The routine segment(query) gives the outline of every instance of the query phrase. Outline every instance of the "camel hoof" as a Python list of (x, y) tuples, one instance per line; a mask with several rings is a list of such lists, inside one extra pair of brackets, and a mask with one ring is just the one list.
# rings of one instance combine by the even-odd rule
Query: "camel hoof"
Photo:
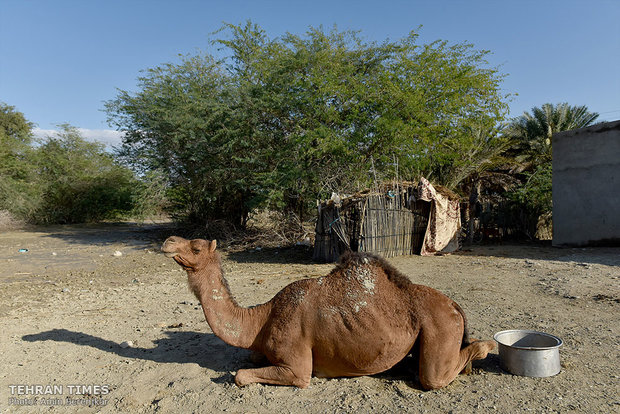
[(472, 363), (471, 361), (467, 363), (460, 373), (460, 374), (464, 375), (468, 375), (472, 373)]
[(478, 341), (478, 342), (483, 344), (484, 348), (486, 348), (487, 353), (492, 351), (497, 347), (497, 343), (493, 340), (485, 340), (487, 341), (480, 340), (482, 341)]
[(236, 385), (239, 387), (242, 387), (247, 385), (253, 382), (249, 380), (248, 373), (244, 370), (239, 370), (235, 376), (234, 380)]

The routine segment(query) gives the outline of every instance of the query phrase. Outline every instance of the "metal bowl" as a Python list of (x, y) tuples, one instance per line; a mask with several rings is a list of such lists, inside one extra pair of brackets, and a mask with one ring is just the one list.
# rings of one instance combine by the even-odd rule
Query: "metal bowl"
[(515, 375), (534, 377), (546, 377), (555, 375), (559, 373), (561, 368), (560, 363), (559, 348), (563, 343), (561, 339), (552, 335), (546, 333), (530, 330), (508, 330), (499, 332), (494, 335), (494, 339), (498, 342), (499, 348), (500, 364), (503, 369)]

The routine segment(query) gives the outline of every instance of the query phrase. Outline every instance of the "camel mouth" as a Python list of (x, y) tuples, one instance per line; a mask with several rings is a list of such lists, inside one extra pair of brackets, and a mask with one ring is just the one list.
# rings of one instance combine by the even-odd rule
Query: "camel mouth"
[(164, 252), (164, 255), (169, 258), (173, 258), (177, 256), (180, 253), (176, 252)]

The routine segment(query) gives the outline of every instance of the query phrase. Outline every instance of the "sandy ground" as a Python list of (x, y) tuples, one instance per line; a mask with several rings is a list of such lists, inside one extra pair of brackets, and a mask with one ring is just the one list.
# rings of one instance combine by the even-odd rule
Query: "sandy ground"
[[(421, 391), (406, 363), (384, 374), (368, 377), (313, 380), (308, 389), (259, 385), (237, 388), (232, 380), (236, 369), (253, 366), (247, 351), (228, 346), (212, 334), (193, 295), (188, 291), (185, 275), (175, 263), (158, 252), (159, 243), (172, 231), (156, 226), (124, 225), (40, 228), (0, 233), (1, 344), (0, 367), (0, 413), (77, 412), (187, 413), (226, 412), (240, 413), (359, 412), (541, 412), (620, 412), (620, 248), (566, 249), (528, 245), (479, 246), (453, 255), (437, 257), (402, 257), (389, 260), (415, 282), (435, 287), (457, 301), (468, 315), (472, 337), (491, 339), (494, 333), (506, 329), (533, 329), (551, 333), (563, 339), (561, 373), (548, 379), (513, 376), (501, 370), (497, 351), (475, 364), (472, 375), (460, 375), (449, 387), (436, 391)], [(233, 293), (243, 307), (265, 302), (290, 281), (327, 274), (332, 266), (310, 262), (308, 251), (298, 248), (224, 253), (224, 267)]]

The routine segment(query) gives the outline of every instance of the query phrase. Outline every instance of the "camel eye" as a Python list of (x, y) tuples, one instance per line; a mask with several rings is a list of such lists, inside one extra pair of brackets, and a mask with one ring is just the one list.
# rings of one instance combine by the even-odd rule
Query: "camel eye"
[(190, 247), (193, 254), (197, 254), (204, 250), (208, 247), (202, 240), (194, 240), (190, 243)]

